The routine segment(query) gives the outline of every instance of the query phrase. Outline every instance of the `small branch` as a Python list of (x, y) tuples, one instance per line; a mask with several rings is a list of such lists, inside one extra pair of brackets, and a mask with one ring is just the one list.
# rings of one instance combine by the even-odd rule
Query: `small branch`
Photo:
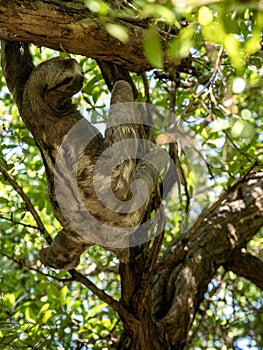
[(164, 236), (165, 225), (166, 221), (165, 218), (165, 214), (163, 206), (161, 205), (159, 209), (160, 213), (160, 216), (158, 224), (158, 231), (160, 231), (160, 233), (154, 240), (152, 248), (150, 252), (150, 256), (147, 261), (146, 264), (146, 268), (148, 271), (149, 277), (149, 281), (151, 280), (158, 257), (161, 249), (162, 243)]
[(19, 185), (18, 184), (13, 176), (9, 174), (7, 170), (0, 164), (0, 171), (7, 182), (11, 184), (14, 189), (18, 194), (24, 202), (28, 211), (30, 212), (34, 219), (37, 225), (38, 229), (46, 240), (49, 245), (51, 244), (52, 240), (51, 236), (50, 236), (46, 230), (44, 225), (39, 215), (35, 209), (33, 205), (21, 186)]
[(10, 260), (21, 266), (25, 269), (29, 271), (33, 271), (43, 276), (51, 278), (56, 280), (60, 282), (68, 282), (72, 281), (72, 278), (67, 278), (69, 279), (64, 278), (60, 278), (56, 276), (52, 275), (51, 275), (31, 266), (28, 266), (25, 264), (20, 260), (18, 260), (12, 256), (9, 255), (2, 251), (0, 251), (0, 253), (3, 257), (4, 256)]
[(136, 279), (135, 297), (133, 298), (132, 305), (133, 303), (132, 309), (135, 310), (136, 314), (139, 319), (142, 319), (144, 313), (147, 308), (147, 303), (149, 300), (149, 296), (151, 289), (151, 283), (152, 279), (155, 269), (156, 264), (159, 254), (164, 236), (165, 222), (165, 217), (164, 210), (162, 205), (160, 205), (158, 213), (155, 218), (155, 224), (149, 228), (149, 233), (152, 238), (156, 228), (160, 233), (156, 236), (154, 240), (151, 248), (149, 250), (149, 244), (146, 244), (144, 252), (142, 253), (143, 257), (139, 263), (137, 260), (138, 265), (143, 267), (135, 273), (130, 269), (128, 272), (128, 277), (129, 279), (133, 272), (135, 274), (131, 277)]
[(36, 226), (35, 226), (28, 224), (23, 223), (15, 220), (11, 218), (8, 218), (2, 215), (0, 215), (0, 219), (11, 222), (12, 224), (16, 225), (20, 225), (24, 227), (31, 228), (37, 230), (38, 230), (40, 229)]
[(169, 102), (170, 100), (169, 107), (169, 119), (168, 124), (169, 126), (173, 125), (176, 121), (175, 111), (176, 103), (176, 97), (177, 85), (175, 81), (171, 81), (171, 85), (169, 93)]
[(96, 296), (107, 304), (112, 307), (113, 310), (120, 314), (121, 317), (127, 321), (129, 321), (134, 324), (138, 322), (138, 320), (126, 309), (122, 303), (114, 299), (96, 286), (96, 285), (85, 276), (79, 272), (74, 269), (68, 271), (70, 272), (73, 281), (78, 281), (92, 291)]
[(64, 283), (76, 281), (79, 282), (88, 288), (99, 298), (110, 306), (125, 319), (130, 320), (130, 322), (137, 322), (136, 318), (130, 314), (126, 308), (121, 303), (114, 299), (99, 288), (85, 276), (79, 272), (73, 269), (68, 271), (72, 276), (69, 278), (61, 278), (45, 273), (38, 269), (31, 266), (27, 266), (20, 260), (18, 260), (2, 251), (0, 251), (1, 255), (6, 257), (10, 260), (21, 266), (29, 271), (33, 271), (43, 276), (51, 278)]
[(141, 75), (143, 83), (145, 95), (146, 97), (146, 103), (151, 103), (151, 99), (149, 89), (149, 85), (147, 77), (145, 72), (144, 71)]
[(206, 90), (210, 86), (213, 84), (220, 67), (220, 64), (222, 56), (224, 51), (223, 47), (221, 47), (218, 54), (214, 67), (213, 73), (211, 77), (206, 84), (205, 84), (203, 89), (193, 98), (192, 102), (188, 104), (179, 117), (182, 118), (187, 112), (196, 102), (200, 97)]
[(254, 256), (249, 253), (244, 249), (237, 250), (232, 253), (230, 257), (224, 266), (225, 270), (230, 271), (249, 280), (261, 289), (263, 290), (263, 261)]

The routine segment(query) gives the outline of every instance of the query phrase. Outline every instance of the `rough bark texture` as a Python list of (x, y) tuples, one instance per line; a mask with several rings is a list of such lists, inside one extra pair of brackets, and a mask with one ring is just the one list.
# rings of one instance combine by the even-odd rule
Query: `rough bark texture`
[[(139, 321), (139, 324), (130, 325), (126, 322), (127, 329), (130, 333), (129, 349), (144, 349), (147, 343), (149, 349), (183, 349), (190, 329), (196, 313), (207, 289), (208, 284), (215, 275), (219, 266), (226, 265), (235, 272), (250, 279), (262, 288), (262, 263), (250, 255), (250, 261), (254, 261), (254, 266), (260, 267), (257, 271), (259, 277), (255, 278), (255, 273), (250, 274), (247, 265), (246, 243), (251, 239), (263, 224), (263, 172), (258, 172), (249, 176), (237, 185), (234, 191), (229, 192), (223, 202), (204, 218), (198, 222), (196, 226), (171, 245), (163, 258), (157, 266), (150, 284), (145, 286), (142, 276), (145, 272), (142, 266), (139, 275), (137, 271), (141, 262), (134, 267), (134, 261), (130, 263), (128, 267), (123, 265), (121, 271), (123, 283), (123, 298), (129, 309)], [(146, 289), (151, 289), (150, 297), (142, 298), (143, 293), (147, 297)]]
[[(183, 349), (194, 318), (203, 299), (209, 283), (221, 266), (249, 279), (263, 290), (263, 262), (246, 251), (246, 245), (263, 225), (263, 172), (259, 171), (246, 176), (230, 190), (202, 216), (190, 230), (173, 242), (160, 260), (156, 263), (162, 239), (161, 234), (152, 243), (130, 249), (130, 259), (128, 264), (120, 264), (120, 270), (122, 290), (122, 297), (120, 301), (115, 300), (92, 284), (87, 278), (76, 271), (71, 270), (72, 278), (82, 283), (118, 312), (124, 324), (125, 332), (121, 338), (118, 349), (140, 350), (145, 349)], [(133, 19), (115, 19), (113, 23), (123, 24), (128, 31), (130, 40), (128, 44), (123, 44), (109, 35), (105, 30), (104, 24), (94, 14), (90, 12), (79, 2), (54, 0), (36, 1), (0, 1), (0, 38), (8, 40), (24, 41), (100, 59), (104, 59), (114, 63), (120, 63), (132, 71), (139, 72), (150, 68), (143, 54), (142, 47), (143, 33), (146, 26), (143, 21)], [(174, 68), (174, 63), (170, 62), (169, 70)], [(114, 20), (105, 18), (106, 23)]]
[[(104, 60), (124, 65), (128, 70), (140, 73), (151, 68), (144, 55), (143, 50), (143, 43), (144, 31), (148, 26), (147, 21), (139, 19), (135, 17), (127, 18), (118, 18), (102, 17), (100, 18), (95, 14), (91, 12), (82, 4), (76, 1), (62, 1), (58, 0), (30, 1), (20, 0), (8, 1), (0, 1), (0, 39), (7, 40), (13, 40), (32, 43), (38, 46), (45, 46), (56, 50), (83, 55), (91, 58)], [(105, 24), (110, 24), (113, 23), (123, 26), (128, 33), (129, 41), (125, 44), (121, 42), (109, 34), (105, 28)], [(174, 68), (180, 64), (180, 59), (173, 62), (169, 62), (170, 68)], [(167, 43), (167, 39), (171, 38), (171, 34), (163, 33), (163, 44)]]
[(263, 224), (263, 172), (252, 175), (248, 181), (240, 184), (235, 191), (229, 194), (225, 201), (203, 221), (195, 232), (191, 234), (191, 239), (187, 234), (181, 238), (179, 244), (171, 245), (166, 256), (162, 262), (163, 270), (157, 274), (152, 293), (154, 302), (155, 315), (164, 327), (169, 337), (169, 344), (176, 349), (183, 348), (187, 333), (205, 293), (208, 285), (219, 267), (226, 262), (231, 262), (232, 256), (238, 250), (245, 249), (247, 243)]

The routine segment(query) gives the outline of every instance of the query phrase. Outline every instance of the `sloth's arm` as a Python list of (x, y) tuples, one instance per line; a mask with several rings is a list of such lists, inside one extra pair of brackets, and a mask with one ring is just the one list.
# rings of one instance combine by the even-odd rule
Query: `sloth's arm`
[(6, 80), (8, 88), (12, 94), (17, 105), (20, 113), (21, 113), (22, 109), (23, 91), (26, 83), (34, 67), (33, 61), (29, 51), (29, 45), (24, 43), (16, 42), (5, 41), (1, 41), (1, 59), (3, 74)]

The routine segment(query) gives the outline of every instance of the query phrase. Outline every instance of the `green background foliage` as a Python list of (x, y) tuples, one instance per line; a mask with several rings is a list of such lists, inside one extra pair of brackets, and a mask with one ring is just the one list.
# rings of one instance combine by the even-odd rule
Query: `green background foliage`
[[(201, 206), (216, 199), (222, 191), (234, 183), (252, 168), (262, 167), (263, 153), (263, 135), (262, 118), (263, 112), (262, 91), (263, 64), (262, 36), (263, 12), (258, 10), (256, 3), (224, 1), (200, 6), (179, 7), (177, 2), (149, 2), (138, 0), (133, 2), (140, 10), (140, 15), (145, 18), (152, 17), (153, 23), (146, 32), (144, 43), (145, 55), (155, 69), (146, 73), (148, 88), (143, 83), (142, 76), (132, 75), (139, 92), (138, 102), (147, 102), (147, 88), (153, 104), (169, 111), (175, 101), (173, 112), (191, 131), (200, 145), (205, 158), (206, 182), (209, 186), (199, 200)], [(122, 325), (115, 312), (79, 283), (68, 281), (69, 273), (45, 268), (39, 262), (38, 253), (45, 242), (20, 196), (2, 176), (0, 190), (0, 349), (106, 349), (114, 346), (122, 332)], [(248, 281), (221, 270), (210, 285), (189, 337), (188, 349), (263, 349), (263, 305), (262, 292)], [(54, 235), (59, 229), (59, 225), (52, 212), (47, 195), (45, 175), (41, 158), (33, 139), (20, 119), (15, 105), (2, 77), (0, 84), (1, 91), (0, 112), (0, 163), (14, 178), (23, 189), (42, 219), (48, 232)], [(81, 93), (74, 97), (82, 113), (98, 126), (105, 122), (105, 109), (108, 105), (109, 94), (97, 65), (91, 59), (76, 57), (85, 72), (85, 83)], [(116, 299), (120, 298), (120, 285), (117, 260), (113, 254), (94, 245), (83, 255), (79, 270), (88, 275), (95, 284)], [(163, 250), (180, 232), (180, 224), (185, 216), (187, 194), (184, 190), (179, 204), (172, 196), (168, 200), (167, 222)], [(189, 56), (193, 57), (194, 71), (176, 73), (173, 80), (162, 71), (164, 61)], [(167, 52), (162, 47), (157, 27), (175, 29), (178, 35), (171, 42)], [(101, 1), (86, 1), (87, 7), (102, 16), (108, 15), (108, 5)], [(50, 50), (33, 48), (32, 53), (36, 63), (59, 54)], [(183, 161), (189, 194), (198, 183), (199, 173), (192, 173)], [(261, 231), (250, 243), (250, 250), (262, 258), (263, 236)], [(169, 113), (156, 121), (156, 135), (165, 134), (170, 123)], [(125, 28), (107, 27), (108, 31), (122, 42), (127, 40)], [(188, 25), (181, 26), (182, 21)]]

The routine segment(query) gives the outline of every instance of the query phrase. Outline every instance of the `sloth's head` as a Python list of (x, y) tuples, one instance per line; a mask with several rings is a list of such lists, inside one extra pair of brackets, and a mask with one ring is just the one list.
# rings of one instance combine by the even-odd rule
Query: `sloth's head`
[(40, 103), (51, 108), (54, 108), (58, 110), (67, 108), (67, 106), (71, 104), (71, 97), (79, 91), (80, 91), (84, 80), (82, 70), (75, 59), (59, 57), (57, 57), (42, 63), (34, 69), (26, 85), (27, 96), (30, 98), (32, 104)]

